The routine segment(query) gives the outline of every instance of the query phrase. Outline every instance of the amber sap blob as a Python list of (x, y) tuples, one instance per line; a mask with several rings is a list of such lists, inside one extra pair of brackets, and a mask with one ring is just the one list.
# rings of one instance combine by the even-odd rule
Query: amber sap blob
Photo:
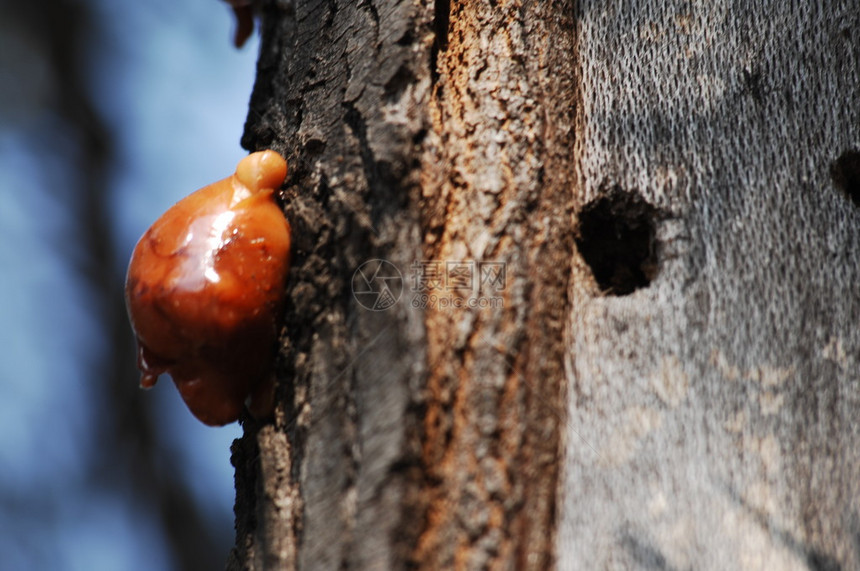
[(138, 366), (142, 372), (141, 387), (153, 387), (160, 373), (169, 373), (192, 414), (207, 425), (223, 425), (237, 420), (246, 401), (252, 413), (263, 414), (272, 407), (272, 367), (290, 255), (290, 227), (272, 194), (286, 178), (287, 164), (278, 153), (269, 150), (251, 154), (240, 161), (233, 175), (201, 189), (175, 204), (146, 231), (135, 247), (128, 270), (125, 293), (129, 316), (138, 342)]

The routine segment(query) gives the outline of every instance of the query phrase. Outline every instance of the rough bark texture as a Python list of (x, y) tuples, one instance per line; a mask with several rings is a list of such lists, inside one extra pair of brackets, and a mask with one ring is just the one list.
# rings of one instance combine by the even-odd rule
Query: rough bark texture
[(571, 218), (574, 72), (570, 56), (573, 44), (572, 5), (565, 2), (452, 2), (447, 36), (438, 43), (437, 78), (430, 106), (433, 123), (423, 170), (425, 254), (430, 260), (473, 260), (505, 264), (504, 306), (472, 310), (435, 308), (426, 315), (429, 358), (428, 401), (425, 423), (424, 470), (429, 480), (421, 495), (429, 500), (428, 520), (415, 555), (422, 568), (495, 568), (544, 569), (552, 562), (552, 546), (564, 370), (563, 317), (568, 311), (567, 288), (573, 239)]
[[(570, 209), (572, 179), (572, 6), (567, 3), (450, 6), (445, 2), (270, 2), (264, 9), (263, 48), (244, 143), (251, 150), (270, 146), (284, 153), (291, 166), (284, 208), (294, 227), (295, 256), (281, 356), (279, 406), (275, 422), (261, 427), (246, 422), (246, 436), (233, 447), (237, 474), (237, 545), (230, 559), (231, 568), (441, 568), (451, 565), (543, 568), (551, 562), (560, 432), (564, 321), (573, 236)], [(424, 261), (471, 263), (475, 287), (470, 292), (430, 291), (435, 296), (467, 301), (481, 294), (481, 262), (504, 268), (504, 283), (496, 281), (492, 307), (442, 307), (412, 291), (413, 266)], [(355, 270), (374, 257), (391, 261), (405, 277), (403, 299), (385, 312), (360, 308), (350, 290)]]
[[(649, 284), (625, 296), (602, 294), (587, 277), (591, 269), (576, 258), (568, 334), (570, 408), (558, 552), (562, 569), (860, 569), (860, 378), (860, 210), (849, 199), (851, 153), (839, 163), (838, 157), (860, 145), (860, 5), (852, 0), (819, 3), (777, 2), (579, 2), (576, 14), (581, 97), (576, 130), (578, 224), (598, 216), (584, 205), (615, 204), (613, 220), (653, 222), (655, 263)], [(601, 242), (612, 250), (609, 237), (590, 231), (579, 238), (581, 252)], [(623, 198), (636, 193), (658, 212), (644, 215)]]
[[(850, 0), (824, 6), (671, 2), (282, 0), (264, 3), (261, 60), (243, 145), (280, 150), (292, 166), (283, 201), (294, 230), (294, 260), (279, 365), (279, 405), (274, 422), (245, 424), (245, 437), (235, 443), (237, 543), (228, 566), (233, 569), (461, 569), (626, 568), (681, 569), (857, 568), (860, 564), (858, 393), (860, 232), (860, 9)], [(390, 261), (403, 275), (401, 299), (383, 311), (367, 311), (353, 294), (355, 270), (376, 258)], [(473, 269), (471, 288), (449, 288), (449, 262)], [(482, 265), (505, 271), (504, 286), (482, 273)]]
[(350, 290), (354, 272), (366, 261), (381, 257), (402, 269), (421, 256), (419, 162), (430, 83), (430, 10), (412, 2), (357, 2), (351, 1), (284, 1), (264, 3), (263, 34), (257, 81), (243, 144), (250, 149), (271, 147), (285, 154), (291, 169), (285, 192), (285, 211), (293, 227), (294, 261), (288, 286), (288, 304), (280, 356), (278, 406), (274, 423), (261, 428), (247, 423), (245, 437), (233, 447), (237, 472), (237, 545), (228, 564), (230, 568), (273, 569), (404, 568), (421, 526), (417, 492), (420, 479), (420, 422), (427, 363), (423, 315), (402, 302), (378, 313), (360, 307)]

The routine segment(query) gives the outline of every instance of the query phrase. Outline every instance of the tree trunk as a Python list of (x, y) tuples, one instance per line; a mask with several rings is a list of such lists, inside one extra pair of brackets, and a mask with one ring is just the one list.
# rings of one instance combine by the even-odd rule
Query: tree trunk
[[(640, 2), (612, 9), (599, 2), (581, 2), (576, 16), (580, 91), (577, 118), (577, 205), (608, 199), (625, 227), (642, 218), (627, 197), (638, 196), (659, 213), (654, 221), (655, 274), (647, 286), (627, 296), (600, 295), (588, 282), (586, 267), (577, 261), (571, 283), (568, 356), (569, 415), (558, 555), (563, 568), (768, 569), (860, 569), (860, 432), (860, 378), (860, 214), (856, 202), (860, 162), (860, 6), (855, 0), (825, 4), (759, 2), (740, 7), (728, 2)], [(580, 252), (609, 242), (597, 231), (580, 237)], [(587, 206), (578, 212), (580, 228), (601, 216)], [(848, 179), (854, 182), (855, 204), (847, 196)]]
[(237, 542), (230, 569), (564, 568), (829, 569), (860, 567), (858, 492), (860, 391), (858, 385), (860, 293), (860, 11), (852, 0), (821, 7), (770, 2), (741, 7), (726, 3), (539, 1), (436, 2), (271, 0), (263, 6), (263, 40), (244, 144), (248, 149), (275, 148), (287, 157), (291, 170), (283, 203), (293, 227), (294, 255), (278, 369), (278, 406), (274, 422), (245, 424), (245, 437), (235, 443)]

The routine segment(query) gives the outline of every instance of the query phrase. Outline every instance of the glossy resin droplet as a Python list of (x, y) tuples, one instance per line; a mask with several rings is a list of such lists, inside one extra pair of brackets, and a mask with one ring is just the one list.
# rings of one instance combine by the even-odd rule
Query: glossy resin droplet
[(287, 164), (274, 150), (250, 154), (239, 163), (233, 175), (199, 190), (174, 205), (148, 229), (136, 246), (128, 270), (125, 293), (128, 312), (138, 343), (138, 365), (142, 372), (141, 387), (152, 387), (161, 373), (169, 372), (189, 409), (201, 421), (210, 425), (223, 425), (237, 420), (247, 399), (251, 412), (263, 413), (272, 406), (272, 366), (290, 254), (290, 227), (272, 195), (286, 178)]

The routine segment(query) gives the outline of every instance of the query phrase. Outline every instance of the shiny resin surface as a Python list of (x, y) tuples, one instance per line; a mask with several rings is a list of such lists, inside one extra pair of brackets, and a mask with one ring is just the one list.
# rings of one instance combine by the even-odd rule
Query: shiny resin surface
[(233, 175), (201, 189), (175, 204), (147, 230), (136, 246), (128, 270), (125, 293), (128, 312), (138, 343), (138, 366), (142, 372), (141, 387), (152, 387), (161, 373), (169, 373), (192, 414), (208, 425), (221, 425), (237, 420), (247, 399), (250, 411), (260, 416), (272, 407), (272, 366), (290, 256), (290, 227), (272, 195), (286, 178), (287, 164), (274, 150), (250, 154), (240, 161)]

